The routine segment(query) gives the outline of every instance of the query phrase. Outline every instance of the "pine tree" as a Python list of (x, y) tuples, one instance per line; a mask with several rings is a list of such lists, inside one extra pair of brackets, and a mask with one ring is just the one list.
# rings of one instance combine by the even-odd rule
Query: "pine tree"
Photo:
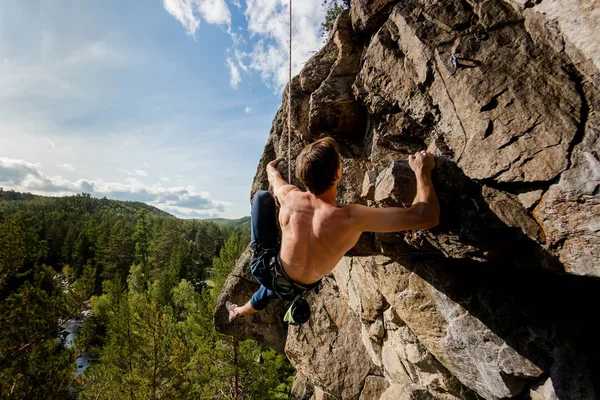
[(103, 279), (110, 279), (115, 276), (119, 277), (124, 281), (135, 258), (135, 252), (136, 248), (132, 238), (132, 233), (123, 219), (119, 219), (111, 228), (108, 242), (103, 253), (103, 258), (102, 260), (104, 268), (102, 275)]
[(216, 257), (213, 261), (213, 266), (214, 274), (213, 281), (214, 283), (212, 291), (218, 295), (233, 267), (235, 263), (249, 243), (248, 241), (243, 239), (243, 234), (239, 232), (235, 232), (228, 238), (219, 253), (219, 257)]
[(148, 218), (148, 213), (146, 209), (141, 209), (137, 214), (137, 222), (136, 224), (133, 238), (135, 243), (135, 257), (136, 263), (140, 265), (143, 273), (146, 279), (149, 279), (150, 274), (149, 261), (149, 252), (151, 236), (150, 225)]

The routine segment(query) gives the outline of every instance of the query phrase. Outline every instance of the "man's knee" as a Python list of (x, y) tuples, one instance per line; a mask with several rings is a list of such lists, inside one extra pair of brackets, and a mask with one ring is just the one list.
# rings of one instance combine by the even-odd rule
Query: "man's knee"
[(273, 205), (274, 207), (274, 199), (272, 195), (269, 191), (265, 190), (261, 190), (256, 192), (253, 198), (252, 203), (254, 204), (256, 203), (261, 206), (268, 206)]
[(276, 297), (275, 293), (261, 285), (261, 286), (253, 295), (250, 301), (251, 307), (258, 311), (260, 311), (266, 308), (270, 301), (272, 299)]
[(258, 296), (256, 294), (251, 298), (250, 302), (250, 306), (257, 311), (261, 311), (265, 309), (269, 302), (269, 299), (268, 299), (264, 297)]

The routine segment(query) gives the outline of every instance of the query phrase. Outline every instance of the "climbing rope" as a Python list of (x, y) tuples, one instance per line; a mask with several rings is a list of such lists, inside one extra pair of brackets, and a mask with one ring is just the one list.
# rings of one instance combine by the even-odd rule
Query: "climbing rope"
[(292, 99), (291, 95), (292, 87), (292, 0), (289, 0), (289, 72), (288, 95), (288, 183), (292, 184), (291, 183), (291, 115)]

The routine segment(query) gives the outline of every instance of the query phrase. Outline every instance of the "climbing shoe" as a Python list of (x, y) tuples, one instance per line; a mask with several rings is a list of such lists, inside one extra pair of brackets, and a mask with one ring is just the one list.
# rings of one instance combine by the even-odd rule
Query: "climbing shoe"
[(235, 308), (238, 306), (228, 301), (226, 303), (226, 307), (229, 313), (229, 322), (232, 322), (241, 316), (235, 311)]

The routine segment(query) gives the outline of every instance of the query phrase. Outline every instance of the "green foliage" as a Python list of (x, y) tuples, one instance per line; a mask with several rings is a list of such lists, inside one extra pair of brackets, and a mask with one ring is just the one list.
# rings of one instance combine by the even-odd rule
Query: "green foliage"
[[(217, 296), (233, 266), (249, 241), (248, 219), (232, 223), (179, 220), (141, 203), (119, 202), (82, 195), (54, 199), (0, 190), (0, 361), (0, 398), (67, 398), (76, 395), (82, 399), (234, 398), (234, 378), (239, 382), (238, 399), (286, 399), (294, 372), (286, 358), (251, 341), (238, 342), (216, 333), (212, 321)], [(74, 348), (66, 348), (57, 334), (60, 325), (80, 314), (85, 307), (91, 307), (93, 313), (78, 332)], [(85, 351), (90, 352), (96, 360), (83, 374), (75, 377), (75, 359)]]
[(213, 292), (217, 297), (238, 258), (247, 246), (249, 241), (245, 234), (242, 232), (235, 232), (229, 237), (220, 251), (218, 256), (213, 261), (213, 275), (212, 279), (213, 283)]
[(146, 209), (141, 209), (137, 214), (137, 220), (133, 239), (135, 243), (135, 261), (141, 266), (142, 274), (149, 280), (149, 253), (151, 233)]
[(250, 229), (251, 218), (248, 216), (242, 218), (233, 220), (229, 219), (218, 218), (203, 220), (207, 222), (212, 222), (221, 227), (244, 228)]
[[(24, 219), (22, 213), (17, 213), (12, 220), (5, 221), (0, 227), (0, 235), (3, 242), (13, 244), (0, 247), (0, 269), (3, 279), (0, 289), (0, 325), (2, 329), (0, 336), (0, 398), (47, 398), (66, 394), (73, 375), (76, 354), (71, 350), (65, 349), (56, 334), (60, 325), (80, 312), (92, 289), (94, 272), (90, 265), (86, 265), (79, 280), (70, 284), (51, 268), (43, 265), (38, 265), (28, 256), (27, 251), (32, 251), (34, 259), (43, 255), (29, 240), (37, 237), (36, 227), (28, 225), (32, 220)], [(10, 240), (12, 234), (17, 235), (17, 240)], [(13, 226), (6, 229), (6, 224)], [(33, 265), (29, 265), (29, 261), (33, 261)]]
[(327, 35), (333, 30), (334, 24), (338, 16), (345, 10), (349, 9), (352, 3), (352, 0), (323, 0), (322, 5), (326, 10), (325, 20), (322, 22), (321, 27), (323, 35)]

